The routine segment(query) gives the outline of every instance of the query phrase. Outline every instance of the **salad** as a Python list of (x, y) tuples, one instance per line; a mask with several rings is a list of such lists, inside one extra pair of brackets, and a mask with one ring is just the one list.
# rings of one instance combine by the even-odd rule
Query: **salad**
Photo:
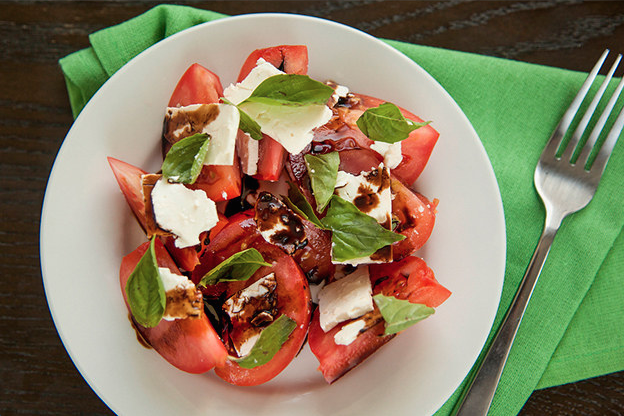
[(319, 82), (307, 76), (308, 57), (305, 45), (283, 45), (253, 51), (243, 64), (236, 82), (224, 89), (218, 76), (197, 63), (190, 66), (180, 79), (165, 110), (162, 140), (164, 158), (161, 171), (152, 173), (109, 156), (109, 162), (123, 194), (148, 239), (120, 262), (120, 288), (136, 329), (144, 341), (175, 367), (194, 374), (212, 370), (228, 383), (245, 386), (262, 384), (274, 378), (294, 359), (306, 341), (319, 362), (319, 369), (327, 382), (332, 383), (402, 331), (430, 315), (450, 296), (450, 291), (441, 285), (423, 259), (412, 255), (425, 244), (433, 229), (437, 202), (411, 190), (414, 183), (424, 169), (439, 135), (427, 122), (389, 102), (356, 93), (332, 81)]

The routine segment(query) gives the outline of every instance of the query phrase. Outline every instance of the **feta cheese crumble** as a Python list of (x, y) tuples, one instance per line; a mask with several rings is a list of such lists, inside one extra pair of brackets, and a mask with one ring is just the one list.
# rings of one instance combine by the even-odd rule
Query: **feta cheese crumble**
[(320, 325), (324, 332), (329, 331), (339, 323), (351, 319), (357, 318), (374, 309), (372, 295), (372, 289), (369, 274), (368, 267), (364, 266), (357, 269), (357, 270), (341, 279), (324, 286), (318, 295), (320, 317)]
[(381, 155), (384, 159), (384, 163), (388, 168), (393, 169), (399, 166), (403, 159), (402, 151), (401, 142), (391, 143), (393, 144), (379, 141), (374, 141), (370, 148), (375, 151)]
[(173, 273), (166, 267), (159, 267), (158, 270), (166, 295), (166, 305), (163, 319), (170, 321), (177, 319), (184, 319), (191, 316), (199, 316), (202, 297), (198, 292), (195, 285), (187, 277)]
[(160, 227), (176, 235), (175, 244), (177, 248), (182, 248), (196, 245), (200, 243), (199, 236), (202, 232), (207, 231), (214, 227), (219, 220), (216, 205), (202, 190), (192, 190), (179, 183), (170, 183), (162, 177), (154, 186), (151, 195), (154, 214), (156, 221)]
[[(312, 130), (325, 124), (332, 118), (332, 110), (324, 104), (320, 105), (296, 106), (276, 106), (253, 102), (243, 104), (239, 107), (261, 126), (261, 131), (277, 141), (291, 154), (298, 154), (311, 142), (313, 137)], [(224, 91), (224, 97), (228, 100), (237, 105), (249, 98), (255, 88), (272, 75), (285, 74), (261, 58), (246, 78), (237, 84), (228, 86)]]
[(234, 161), (236, 141), (240, 118), (240, 113), (236, 107), (228, 104), (194, 104), (189, 106), (179, 107), (168, 107), (165, 117), (167, 129), (175, 128), (174, 132), (165, 133), (171, 136), (168, 140), (176, 142), (193, 134), (202, 133), (210, 135), (210, 140), (204, 165), (233, 165)]
[(350, 345), (357, 337), (362, 329), (366, 326), (366, 322), (361, 319), (354, 321), (349, 323), (343, 326), (334, 336), (334, 342), (338, 345)]

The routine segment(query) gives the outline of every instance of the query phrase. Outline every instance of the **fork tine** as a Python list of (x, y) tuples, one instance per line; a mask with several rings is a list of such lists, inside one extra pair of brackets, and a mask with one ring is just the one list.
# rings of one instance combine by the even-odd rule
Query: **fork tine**
[[(580, 166), (585, 166), (599, 137), (601, 132), (621, 93), (624, 86), (624, 76), (620, 81), (614, 92), (603, 111), (598, 121), (592, 131), (578, 158), (576, 164)], [(613, 132), (617, 124), (617, 120), (611, 130)], [(606, 140), (603, 148), (607, 145)], [(622, 129), (620, 126), (620, 132)]]
[(587, 93), (595, 79), (610, 50), (606, 49), (585, 80), (577, 94), (563, 116), (542, 153), (542, 157), (550, 158), (554, 157), (559, 147), (564, 136), (575, 116)]
[[(624, 127), (624, 107), (623, 107), (610, 131), (591, 168), (590, 172), (595, 176), (600, 177), (604, 171), (610, 156), (617, 141)], [(623, 85), (624, 87), (624, 76), (619, 85), (621, 91)]]
[(605, 92), (620, 62), (622, 55), (618, 55), (615, 61), (595, 95), (574, 132), (561, 157), (564, 160), (572, 160), (576, 148), (586, 128)]

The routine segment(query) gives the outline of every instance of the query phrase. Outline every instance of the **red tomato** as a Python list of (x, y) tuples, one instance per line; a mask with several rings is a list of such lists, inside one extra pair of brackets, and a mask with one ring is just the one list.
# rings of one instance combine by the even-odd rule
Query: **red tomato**
[[(135, 322), (135, 326), (142, 336), (160, 355), (177, 368), (190, 373), (203, 373), (217, 366), (223, 365), (227, 357), (227, 351), (202, 310), (201, 317), (195, 318), (177, 319), (173, 321), (162, 320), (158, 325), (152, 328), (146, 328)], [(123, 258), (120, 269), (120, 283), (123, 296), (128, 307), (127, 296), (125, 290), (126, 282), (142, 256), (150, 246), (148, 241)], [(159, 240), (155, 241), (155, 251), (159, 267), (166, 267), (176, 274), (179, 270)]]
[(408, 300), (412, 303), (424, 304), (429, 307), (437, 307), (443, 303), (452, 293), (436, 280), (433, 272), (421, 258), (410, 256), (400, 261), (386, 264), (373, 264), (369, 266), (369, 270), (373, 287), (373, 294), (381, 293), (387, 296), (393, 296), (399, 299)]
[(241, 70), (238, 77), (237, 82), (243, 81), (256, 65), (258, 59), (262, 58), (269, 63), (286, 73), (293, 74), (307, 74), (308, 66), (308, 58), (307, 47), (304, 45), (282, 45), (278, 46), (254, 50), (248, 57), (242, 66)]
[(437, 205), (437, 201), (431, 202), (421, 195), (412, 191), (393, 177), (391, 185), (394, 196), (392, 203), (392, 213), (394, 218), (398, 219), (399, 223), (395, 231), (406, 236), (406, 238), (393, 244), (393, 257), (395, 261), (407, 256), (413, 253), (424, 245), (431, 235), (435, 222), (435, 209)]
[(107, 159), (120, 188), (127, 202), (136, 218), (144, 231), (147, 230), (147, 223), (145, 211), (145, 205), (142, 187), (142, 175), (147, 174), (147, 172), (139, 168), (117, 159), (109, 157)]
[(191, 189), (200, 189), (204, 191), (209, 198), (216, 202), (228, 200), (236, 197), (241, 194), (241, 176), (238, 159), (235, 157), (233, 165), (212, 165), (208, 166), (204, 165), (195, 183), (186, 186)]
[[(262, 58), (277, 68), (288, 74), (298, 74), (302, 75), (307, 74), (308, 64), (307, 46), (303, 45), (281, 45), (278, 46), (255, 50), (248, 57), (243, 64), (237, 81), (239, 82), (246, 78), (247, 76), (256, 65), (258, 59)], [(264, 134), (262, 139), (259, 144), (259, 153), (257, 174), (253, 176), (257, 179), (273, 181), (278, 180), (284, 165), (284, 161), (286, 157), (286, 152), (282, 145)]]
[[(427, 125), (411, 132), (409, 136), (401, 142), (401, 147), (403, 160), (392, 172), (398, 179), (408, 186), (411, 186), (420, 175), (424, 169), (428, 161), (439, 136), (439, 134), (431, 125)], [(386, 101), (360, 94), (354, 94), (361, 100), (360, 102), (363, 109), (376, 107)], [(421, 118), (402, 108), (400, 109), (404, 117), (416, 122), (423, 122)], [(356, 119), (360, 116), (356, 113)]]
[[(223, 94), (223, 90), (219, 77), (199, 64), (195, 63), (188, 68), (179, 81), (171, 97), (168, 105), (171, 107), (198, 104), (218, 103)], [(203, 166), (200, 174), (195, 183), (188, 187), (192, 189), (201, 189), (205, 191), (209, 198), (216, 202), (231, 199), (240, 195), (241, 176), (237, 157), (232, 165), (219, 165)]]
[[(450, 295), (450, 291), (437, 282), (431, 270), (422, 259), (415, 257), (408, 257), (398, 262), (368, 265), (374, 294), (382, 294), (408, 300), (413, 303), (420, 303), (430, 307), (436, 307), (443, 303)], [(318, 308), (311, 322), (308, 337), (310, 348), (319, 361), (319, 369), (323, 374), (327, 382), (331, 383), (354, 367), (395, 336), (393, 335), (384, 336), (384, 323), (381, 321), (362, 333), (350, 344), (346, 346), (335, 344), (334, 335), (345, 325), (351, 321), (343, 322), (326, 333), (321, 328), (319, 322), (319, 313)]]
[(383, 321), (378, 323), (358, 336), (350, 345), (339, 345), (334, 342), (334, 336), (348, 321), (340, 324), (325, 333), (320, 326), (319, 319), (319, 312), (317, 308), (310, 324), (308, 339), (311, 350), (318, 360), (320, 364), (318, 368), (322, 373), (325, 379), (328, 383), (332, 383), (368, 357), (383, 345), (392, 339), (395, 335), (384, 336), (383, 334), (385, 329)]
[(228, 297), (271, 272), (275, 273), (277, 284), (276, 289), (278, 314), (283, 314), (294, 320), (297, 325), (284, 345), (269, 362), (253, 369), (244, 369), (233, 361), (227, 361), (224, 366), (215, 370), (218, 376), (232, 384), (244, 386), (257, 385), (272, 379), (284, 369), (298, 353), (305, 339), (311, 315), (310, 296), (307, 280), (293, 259), (277, 247), (264, 241), (261, 235), (255, 232), (255, 220), (247, 212), (236, 215), (225, 228), (214, 237), (201, 260), (201, 264), (193, 273), (193, 281), (199, 281), (204, 274), (229, 256), (246, 248), (256, 248), (262, 255), (266, 262), (273, 264), (273, 267), (262, 267), (247, 281), (241, 282), (221, 283), (208, 288), (206, 292), (215, 297)]
[(173, 107), (186, 106), (194, 104), (199, 104), (218, 103), (223, 94), (223, 89), (219, 77), (215, 74), (197, 63), (189, 67), (180, 79), (169, 101), (168, 106)]
[[(117, 181), (123, 194), (131, 209), (144, 231), (148, 230), (146, 215), (146, 210), (143, 192), (141, 176), (147, 173), (141, 169), (116, 159), (109, 157), (108, 160)], [(204, 233), (200, 236), (201, 246), (181, 248), (176, 247), (172, 236), (158, 236), (179, 266), (188, 271), (192, 271), (199, 262), (199, 257), (205, 248), (204, 242), (208, 233)], [(211, 237), (223, 224), (218, 224), (210, 232)], [(221, 220), (226, 218), (219, 213)]]
[(270, 137), (263, 134), (263, 139), (259, 142), (258, 157), (258, 167), (257, 174), (253, 176), (257, 179), (262, 180), (274, 181), (278, 180), (283, 169), (286, 152), (282, 145)]

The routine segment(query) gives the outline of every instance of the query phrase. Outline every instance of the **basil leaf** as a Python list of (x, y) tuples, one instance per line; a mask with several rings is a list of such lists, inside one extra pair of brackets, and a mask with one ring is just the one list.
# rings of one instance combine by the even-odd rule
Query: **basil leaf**
[(334, 92), (332, 88), (318, 81), (311, 79), (308, 75), (286, 74), (280, 74), (269, 77), (259, 84), (248, 98), (241, 103), (252, 102), (262, 103), (270, 105), (304, 106), (306, 105), (325, 104)]
[(329, 202), (334, 192), (340, 160), (338, 152), (330, 152), (332, 153), (322, 154), (315, 156), (307, 153), (304, 157), (311, 183), (312, 190), (314, 194), (318, 212), (322, 212)]
[(428, 122), (415, 122), (404, 117), (398, 107), (391, 103), (383, 103), (377, 107), (368, 109), (360, 116), (356, 122), (357, 125), (366, 136), (375, 141), (380, 141), (388, 143), (394, 143), (406, 139), (412, 131), (430, 123)]
[(234, 254), (219, 264), (202, 277), (199, 285), (203, 286), (212, 285), (220, 282), (229, 281), (241, 281), (249, 279), (261, 266), (271, 266), (271, 264), (265, 262), (263, 257), (258, 250), (251, 248)]
[(264, 329), (262, 331), (258, 339), (247, 356), (239, 358), (234, 358), (233, 361), (236, 361), (241, 368), (252, 369), (269, 362), (287, 340), (290, 335), (297, 326), (294, 320), (285, 315), (281, 316)]
[(322, 229), (326, 229), (319, 218), (317, 216), (312, 207), (300, 190), (295, 184), (289, 181), (288, 183), (289, 187), (288, 196), (285, 200), (288, 206), (299, 215), (311, 222), (319, 228)]
[(240, 115), (239, 124), (239, 128), (244, 132), (249, 134), (251, 138), (257, 140), (261, 140), (263, 136), (262, 137), (261, 129), (260, 125), (254, 120), (245, 112), (238, 107), (230, 101), (223, 97), (221, 99), (224, 103), (235, 106), (238, 110)]
[(191, 184), (195, 182), (200, 173), (204, 163), (208, 149), (210, 140), (208, 135), (199, 133), (183, 139), (174, 144), (168, 152), (162, 165), (163, 176), (177, 182)]
[(332, 260), (342, 262), (368, 256), (374, 253), (379, 249), (383, 247), (405, 238), (405, 236), (395, 233), (384, 228), (372, 217), (362, 212), (353, 204), (335, 195), (331, 200), (326, 216), (322, 219), (323, 224), (332, 230)]
[(154, 327), (160, 322), (164, 314), (166, 303), (166, 297), (164, 287), (159, 272), (155, 252), (155, 236), (152, 238), (148, 249), (141, 258), (128, 278), (125, 288), (132, 315), (139, 324), (145, 327)]
[(418, 304), (412, 303), (407, 300), (401, 300), (394, 297), (385, 296), (381, 294), (372, 296), (380, 311), (382, 316), (386, 322), (384, 335), (388, 335), (397, 333), (433, 314), (435, 310), (423, 304)]

